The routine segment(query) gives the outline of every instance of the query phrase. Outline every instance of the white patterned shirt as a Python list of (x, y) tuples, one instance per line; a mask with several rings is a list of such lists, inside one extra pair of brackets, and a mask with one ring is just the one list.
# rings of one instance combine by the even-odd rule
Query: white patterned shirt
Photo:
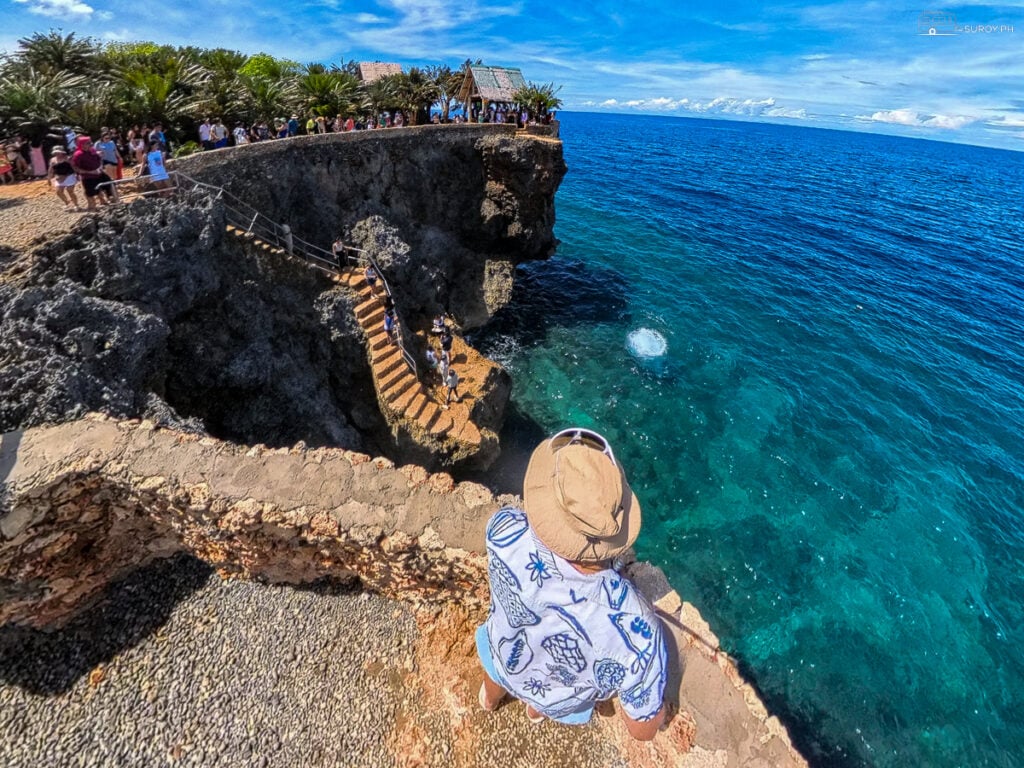
[(495, 668), (503, 680), (496, 681), (549, 717), (561, 717), (590, 708), (596, 700), (617, 696), (630, 719), (641, 721), (652, 719), (661, 707), (666, 682), (667, 660), (663, 629), (650, 605), (630, 581), (610, 568), (593, 574), (581, 574), (567, 561), (544, 546), (534, 534), (523, 511), (515, 507), (503, 507), (489, 520), (486, 533), (491, 603), (486, 629)]

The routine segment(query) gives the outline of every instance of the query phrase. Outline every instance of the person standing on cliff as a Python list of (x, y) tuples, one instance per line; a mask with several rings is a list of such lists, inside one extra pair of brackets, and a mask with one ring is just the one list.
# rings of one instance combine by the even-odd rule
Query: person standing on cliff
[(210, 124), (210, 118), (206, 117), (198, 128), (200, 143), (203, 149), (207, 151), (213, 149), (214, 144), (211, 138), (212, 134), (211, 132), (212, 128)]
[(652, 740), (667, 716), (664, 698), (667, 675), (667, 654), (663, 629), (651, 605), (621, 573), (619, 557), (634, 543), (641, 526), (641, 509), (607, 441), (594, 431), (573, 427), (544, 440), (532, 453), (524, 480), (524, 509), (507, 505), (491, 516), (486, 531), (491, 613), (475, 635), (477, 649), (485, 673), (478, 701), (484, 710), (495, 711), (508, 693), (525, 702), (527, 718), (536, 723), (546, 718), (569, 725), (589, 722), (596, 702), (618, 696), (621, 716), (630, 735), (639, 740)]
[(114, 197), (109, 185), (111, 179), (102, 171), (102, 157), (93, 147), (92, 139), (87, 136), (81, 136), (76, 139), (77, 148), (70, 161), (74, 171), (83, 184), (88, 211), (96, 211), (96, 198), (99, 197), (102, 204), (107, 205), (114, 201)]

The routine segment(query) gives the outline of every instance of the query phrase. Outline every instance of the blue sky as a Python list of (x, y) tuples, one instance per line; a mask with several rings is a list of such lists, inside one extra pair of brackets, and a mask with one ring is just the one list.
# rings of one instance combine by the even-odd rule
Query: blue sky
[(997, 5), (974, 2), (944, 3), (937, 8), (954, 16), (960, 29), (942, 27), (952, 35), (919, 34), (922, 11), (936, 6), (850, 1), (815, 4), (737, 2), (733, 0), (636, 3), (606, 0), (321, 0), (314, 2), (145, 3), (120, 0), (0, 0), (7, 5), (0, 34), (0, 50), (13, 51), (19, 37), (53, 28), (109, 40), (147, 39), (164, 43), (234, 48), (250, 54), (261, 51), (301, 61), (384, 60), (410, 65), (482, 59), (489, 64), (520, 66), (528, 80), (560, 84), (564, 110), (633, 112), (755, 120), (888, 133), (1024, 150), (1024, 0), (1013, 0)]

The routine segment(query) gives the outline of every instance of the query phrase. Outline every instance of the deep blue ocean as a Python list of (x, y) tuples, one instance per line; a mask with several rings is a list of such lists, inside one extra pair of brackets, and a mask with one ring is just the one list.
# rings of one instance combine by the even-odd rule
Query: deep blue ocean
[(519, 462), (540, 433), (572, 425), (593, 427), (609, 437), (645, 510), (638, 554), (662, 566), (683, 598), (696, 605), (815, 766), (1024, 766), (1024, 154), (945, 143), (774, 125), (631, 115), (563, 114), (561, 127), (568, 173), (556, 197), (560, 244), (551, 261), (520, 266), (514, 301), (475, 342), (507, 367), (515, 380), (505, 443)]

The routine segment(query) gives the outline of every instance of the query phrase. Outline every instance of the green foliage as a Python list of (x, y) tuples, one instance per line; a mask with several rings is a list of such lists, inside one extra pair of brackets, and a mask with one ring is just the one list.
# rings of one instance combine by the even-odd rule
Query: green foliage
[(83, 76), (69, 72), (38, 72), (31, 68), (14, 76), (7, 74), (0, 75), (0, 133), (22, 133), (36, 141), (51, 132), (51, 127), (68, 122), (70, 112), (77, 98), (77, 94), (87, 82)]
[[(465, 66), (454, 70), (446, 65), (417, 68), (364, 85), (358, 78), (358, 65), (353, 59), (330, 65), (314, 62), (304, 65), (262, 53), (250, 56), (225, 48), (208, 49), (163, 45), (148, 41), (100, 43), (92, 39), (50, 30), (21, 39), (16, 53), (0, 58), (0, 133), (24, 133), (35, 140), (66, 125), (95, 135), (106, 126), (125, 127), (159, 121), (175, 141), (195, 138), (195, 125), (205, 117), (220, 117), (227, 123), (269, 121), (286, 115), (364, 117), (401, 109), (410, 125), (428, 120), (430, 106), (440, 104), (445, 120), (458, 98), (465, 75)], [(523, 93), (523, 104), (535, 115), (561, 106), (555, 87), (530, 85)]]
[(203, 148), (196, 141), (189, 141), (182, 144), (175, 149), (173, 153), (173, 157), (176, 158), (184, 157), (198, 152)]
[(258, 53), (250, 57), (238, 70), (239, 74), (250, 78), (257, 77), (269, 80), (284, 80), (297, 74), (301, 66), (296, 62), (284, 59), (278, 59), (265, 53)]
[(513, 98), (517, 104), (526, 109), (531, 118), (540, 118), (561, 107), (562, 101), (556, 96), (562, 87), (556, 87), (552, 84), (539, 85), (531, 82), (524, 87), (519, 89), (513, 94)]
[(48, 34), (38, 33), (18, 41), (19, 48), (15, 56), (36, 72), (47, 74), (66, 73), (88, 75), (95, 64), (99, 50), (91, 38), (76, 38), (75, 32), (64, 36), (58, 31), (51, 30)]
[(457, 101), (466, 79), (467, 73), (465, 68), (454, 70), (446, 65), (434, 65), (426, 69), (428, 76), (433, 80), (437, 87), (436, 103), (440, 104), (442, 113), (440, 118), (447, 122), (452, 107)]

